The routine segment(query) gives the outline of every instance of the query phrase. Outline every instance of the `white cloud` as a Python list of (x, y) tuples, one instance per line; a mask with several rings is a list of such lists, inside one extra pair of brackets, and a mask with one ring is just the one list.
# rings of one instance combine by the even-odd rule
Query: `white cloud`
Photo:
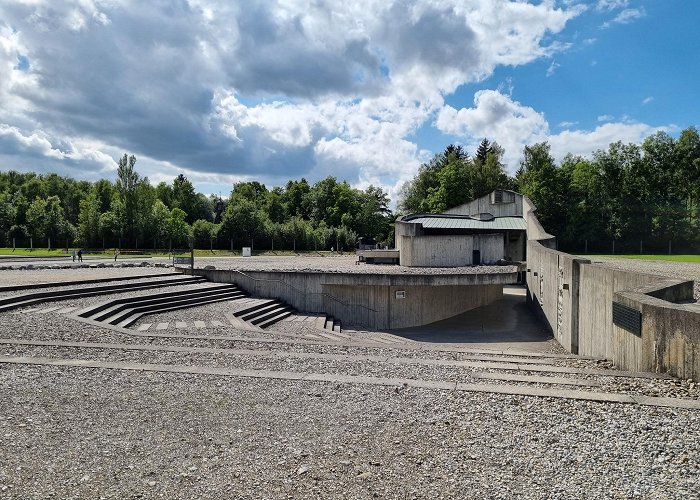
[(557, 63), (553, 60), (549, 66), (546, 72), (546, 77), (551, 77), (555, 72), (558, 67), (561, 65)]
[[(569, 130), (579, 122), (560, 122), (557, 127), (568, 129), (555, 134), (550, 133), (548, 123), (543, 115), (532, 108), (515, 101), (511, 97), (493, 90), (482, 90), (475, 94), (474, 107), (457, 110), (448, 105), (444, 106), (439, 112), (436, 123), (437, 128), (446, 133), (458, 137), (468, 146), (468, 150), (473, 151), (482, 138), (494, 140), (506, 149), (504, 160), (510, 172), (514, 174), (521, 160), (524, 146), (546, 141), (550, 144), (553, 157), (559, 161), (568, 153), (584, 156), (589, 156), (598, 149), (606, 149), (610, 143), (617, 141), (639, 143), (646, 137), (660, 130), (667, 131), (675, 130), (676, 126), (670, 125), (657, 127), (642, 123), (635, 122), (625, 115), (617, 122), (605, 123), (592, 130)], [(610, 115), (598, 116), (598, 121), (610, 121), (616, 119)]]
[(557, 160), (561, 160), (567, 153), (589, 157), (597, 150), (608, 148), (609, 144), (619, 141), (626, 143), (640, 143), (647, 137), (658, 131), (666, 131), (673, 130), (672, 126), (655, 127), (640, 123), (619, 123), (608, 123), (601, 125), (590, 131), (584, 130), (571, 131), (567, 130), (548, 138), (552, 154)]
[(642, 102), (643, 105), (646, 105), (654, 101), (654, 97), (653, 96), (649, 96), (645, 98), (644, 98)]
[(470, 144), (476, 144), (482, 138), (494, 140), (505, 148), (505, 161), (513, 170), (518, 161), (524, 145), (545, 140), (549, 133), (549, 126), (543, 114), (536, 111), (532, 107), (525, 106), (505, 95), (493, 90), (481, 90), (475, 94), (474, 107), (457, 110), (448, 105), (444, 106), (438, 114), (435, 125), (440, 131), (457, 136), (466, 137)]
[(607, 21), (600, 26), (603, 28), (607, 28), (614, 24), (629, 24), (633, 22), (646, 16), (646, 12), (644, 8), (640, 7), (641, 8), (634, 8), (626, 9), (617, 14), (617, 16), (610, 21)]
[(609, 11), (624, 8), (628, 6), (630, 0), (598, 0), (596, 4), (596, 10), (601, 11)]
[[(3, 167), (22, 163), (23, 155), (33, 154), (35, 167), (55, 170), (63, 163), (86, 177), (108, 171), (120, 152), (135, 153), (145, 174), (154, 180), (170, 177), (182, 171), (205, 182), (256, 177), (267, 183), (287, 178), (333, 174), (359, 184), (377, 181), (390, 188), (413, 173), (426, 154), (417, 147), (412, 135), (444, 106), (443, 98), (459, 86), (487, 78), (498, 65), (518, 66), (566, 50), (570, 46), (556, 37), (569, 21), (585, 9), (573, 3), (561, 8), (556, 2), (429, 0), (352, 0), (310, 3), (303, 0), (232, 2), (225, 0), (187, 0), (180, 2), (137, 2), (133, 0), (5, 1), (0, 6), (0, 123), (4, 124), (2, 140), (13, 146), (3, 150)], [(509, 120), (524, 138), (528, 120), (541, 127), (544, 119), (532, 109), (524, 107)], [(483, 95), (479, 112), (498, 107), (498, 96)], [(28, 70), (17, 69), (19, 55), (30, 61)], [(493, 125), (493, 134), (504, 130)]]

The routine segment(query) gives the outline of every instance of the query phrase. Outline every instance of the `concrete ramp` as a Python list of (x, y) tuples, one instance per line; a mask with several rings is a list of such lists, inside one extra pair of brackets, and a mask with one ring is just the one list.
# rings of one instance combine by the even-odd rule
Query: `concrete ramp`
[(443, 320), (419, 327), (391, 330), (392, 334), (408, 339), (421, 342), (437, 342), (467, 344), (471, 347), (479, 347), (504, 350), (523, 350), (537, 352), (548, 352), (559, 347), (551, 334), (527, 306), (525, 287), (506, 286), (503, 291), (503, 298), (491, 304)]

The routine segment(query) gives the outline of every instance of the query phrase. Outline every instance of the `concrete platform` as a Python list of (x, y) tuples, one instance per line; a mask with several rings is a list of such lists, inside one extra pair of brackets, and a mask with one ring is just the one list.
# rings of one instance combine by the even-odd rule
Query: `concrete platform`
[(503, 290), (503, 298), (491, 304), (424, 326), (390, 330), (392, 334), (408, 339), (421, 342), (437, 342), (466, 344), (470, 347), (503, 350), (514, 350), (538, 352), (551, 352), (557, 345), (551, 334), (526, 305), (525, 287), (505, 286)]

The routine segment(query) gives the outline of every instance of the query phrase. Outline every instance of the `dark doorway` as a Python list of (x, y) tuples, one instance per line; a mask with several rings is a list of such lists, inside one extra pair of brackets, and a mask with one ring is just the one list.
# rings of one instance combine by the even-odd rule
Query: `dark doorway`
[(472, 264), (475, 265), (479, 265), (481, 264), (480, 255), (480, 250), (473, 250)]

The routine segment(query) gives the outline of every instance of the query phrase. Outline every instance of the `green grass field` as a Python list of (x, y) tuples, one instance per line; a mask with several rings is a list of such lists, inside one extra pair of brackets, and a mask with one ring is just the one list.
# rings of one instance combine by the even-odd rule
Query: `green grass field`
[(622, 258), (629, 259), (648, 260), (669, 261), (673, 262), (696, 263), (700, 263), (700, 255), (678, 255), (656, 254), (643, 255), (629, 254), (619, 254), (615, 255), (609, 254), (587, 254), (588, 257), (599, 257)]

